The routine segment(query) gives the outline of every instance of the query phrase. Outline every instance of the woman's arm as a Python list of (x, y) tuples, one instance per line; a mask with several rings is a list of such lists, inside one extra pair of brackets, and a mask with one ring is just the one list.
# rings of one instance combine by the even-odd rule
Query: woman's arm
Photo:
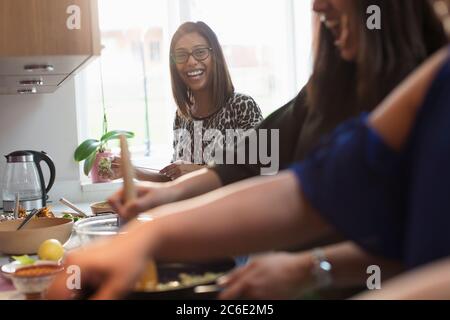
[(149, 170), (147, 170), (143, 168), (135, 168), (135, 173), (136, 179), (141, 180), (139, 181), (159, 182), (167, 182), (171, 180), (170, 178), (165, 175), (155, 171)]
[(151, 224), (132, 226), (144, 234), (155, 233), (159, 239), (151, 254), (156, 258), (163, 260), (195, 260), (221, 258), (227, 256), (272, 249), (284, 248), (297, 245), (314, 240), (331, 230), (320, 218), (301, 195), (301, 191), (297, 179), (293, 173), (287, 172), (273, 177), (256, 178), (235, 184), (193, 199), (163, 206), (148, 212), (151, 216), (162, 217), (154, 220)]
[[(315, 259), (312, 251), (296, 253), (279, 253), (266, 255), (255, 259), (245, 266), (240, 268), (223, 278), (224, 290), (219, 297), (223, 299), (234, 299), (238, 298), (251, 299), (289, 299), (300, 298), (306, 293), (319, 288), (313, 273), (315, 268)], [(403, 269), (399, 263), (371, 255), (350, 241), (326, 247), (323, 250), (325, 256), (332, 266), (332, 287), (364, 287), (368, 276), (366, 272), (368, 266), (377, 265), (383, 270), (383, 280), (399, 273)]]

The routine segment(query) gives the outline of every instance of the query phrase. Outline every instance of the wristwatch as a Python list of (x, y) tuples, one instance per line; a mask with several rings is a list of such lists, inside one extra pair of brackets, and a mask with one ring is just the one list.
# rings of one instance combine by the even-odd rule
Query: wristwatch
[(330, 286), (333, 281), (331, 271), (332, 271), (332, 267), (331, 263), (327, 260), (323, 250), (319, 248), (315, 248), (311, 253), (313, 260), (313, 266), (312, 273), (315, 279), (317, 289), (322, 289)]

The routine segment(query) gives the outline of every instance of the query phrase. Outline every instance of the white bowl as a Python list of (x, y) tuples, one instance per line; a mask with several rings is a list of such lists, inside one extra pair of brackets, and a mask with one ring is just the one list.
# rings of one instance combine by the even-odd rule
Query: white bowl
[[(25, 266), (17, 269), (11, 276), (11, 279), (15, 287), (18, 292), (26, 295), (27, 299), (41, 299), (43, 294), (48, 288), (57, 274), (58, 273), (64, 270), (63, 266), (58, 264), (52, 263), (48, 263), (44, 264), (37, 264), (29, 266)], [(46, 272), (38, 273), (37, 274), (37, 270), (47, 268)]]

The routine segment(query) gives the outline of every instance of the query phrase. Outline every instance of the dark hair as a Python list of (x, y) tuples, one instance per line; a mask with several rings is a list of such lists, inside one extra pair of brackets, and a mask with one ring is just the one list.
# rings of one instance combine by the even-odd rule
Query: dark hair
[[(216, 35), (210, 27), (202, 21), (197, 22), (187, 22), (181, 25), (172, 37), (170, 48), (170, 55), (174, 53), (176, 43), (185, 35), (191, 33), (197, 33), (205, 39), (212, 50), (213, 73), (212, 82), (212, 95), (213, 105), (219, 108), (223, 108), (234, 92), (234, 88), (225, 59), (223, 52)], [(184, 117), (191, 118), (190, 112), (190, 108), (193, 104), (193, 96), (191, 90), (188, 88), (179, 75), (173, 59), (170, 59), (170, 69), (173, 95), (178, 108), (179, 114)]]
[[(447, 39), (441, 23), (428, 0), (352, 0), (353, 12), (349, 15), (350, 25), (357, 27), (358, 51), (356, 61), (352, 62), (344, 61), (340, 56), (339, 50), (334, 46), (334, 40), (332, 34), (324, 25), (320, 25), (320, 32), (315, 54), (314, 71), (308, 85), (308, 103), (310, 107), (319, 109), (324, 117), (331, 116), (339, 122), (362, 111), (369, 111), (376, 107), (387, 95), (394, 88), (412, 71), (429, 56), (447, 43)], [(381, 30), (369, 30), (366, 26), (367, 15), (366, 10), (371, 5), (376, 5), (380, 7), (382, 25)]]

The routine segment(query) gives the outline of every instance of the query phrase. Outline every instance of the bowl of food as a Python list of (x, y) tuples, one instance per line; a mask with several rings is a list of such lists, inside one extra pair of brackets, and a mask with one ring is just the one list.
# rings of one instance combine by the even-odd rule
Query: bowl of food
[(11, 279), (17, 291), (25, 295), (27, 299), (41, 299), (43, 295), (50, 285), (56, 275), (64, 269), (63, 266), (57, 263), (47, 262), (46, 263), (38, 264), (17, 268), (11, 276)]
[(29, 221), (25, 227), (17, 231), (17, 229), (23, 220), (19, 219), (10, 221), (5, 221), (0, 223), (0, 253), (11, 255), (17, 255), (34, 254), (38, 252), (39, 246), (46, 240), (51, 239), (55, 239), (63, 244), (67, 242), (71, 235), (73, 227), (73, 220), (66, 218), (34, 218)]
[[(154, 278), (152, 270), (148, 273), (153, 276), (148, 278), (148, 286), (145, 285), (145, 277), (142, 277), (136, 286), (134, 291), (129, 294), (125, 299), (140, 300), (171, 300), (175, 299), (188, 300), (196, 300), (215, 299), (221, 290), (216, 281), (222, 276), (231, 271), (236, 265), (234, 259), (230, 258), (218, 261), (203, 263), (156, 263), (156, 272), (157, 282), (154, 286)], [(152, 263), (146, 267), (152, 269)]]
[(115, 212), (109, 203), (105, 201), (101, 202), (97, 202), (90, 205), (92, 213), (95, 215), (106, 214), (114, 214)]
[[(136, 284), (134, 290), (124, 297), (125, 300), (203, 300), (216, 299), (221, 287), (217, 284), (217, 280), (222, 276), (231, 271), (235, 267), (235, 263), (233, 259), (229, 258), (218, 261), (206, 263), (156, 263), (152, 261), (148, 262), (146, 268)], [(91, 298), (96, 293), (96, 289), (92, 287), (86, 287), (76, 294), (79, 300)]]

